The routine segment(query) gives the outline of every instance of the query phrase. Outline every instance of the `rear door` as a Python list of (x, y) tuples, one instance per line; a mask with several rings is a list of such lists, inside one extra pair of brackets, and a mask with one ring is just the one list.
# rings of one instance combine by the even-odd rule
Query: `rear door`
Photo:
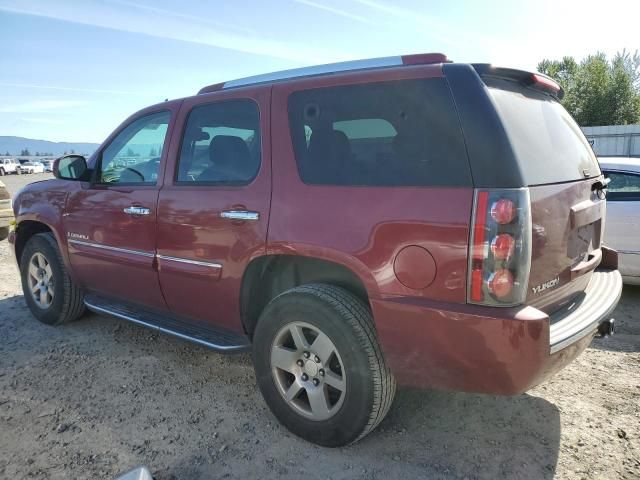
[(532, 212), (532, 257), (527, 299), (527, 303), (548, 312), (560, 307), (588, 285), (592, 272), (600, 262), (605, 210), (604, 195), (599, 191), (603, 179), (595, 156), (588, 142), (573, 119), (557, 100), (550, 95), (504, 79), (486, 80), (488, 90), (515, 156), (515, 163), (524, 184), (529, 187)]
[(193, 323), (211, 324), (231, 330), (241, 331), (240, 310), (240, 289), (243, 273), (252, 258), (264, 254), (269, 216), (271, 187), (270, 136), (270, 87), (203, 95), (185, 100), (179, 115), (180, 129), (174, 134), (164, 187), (160, 193), (158, 208), (158, 239), (157, 246), (159, 278), (167, 304), (174, 314), (192, 319)]

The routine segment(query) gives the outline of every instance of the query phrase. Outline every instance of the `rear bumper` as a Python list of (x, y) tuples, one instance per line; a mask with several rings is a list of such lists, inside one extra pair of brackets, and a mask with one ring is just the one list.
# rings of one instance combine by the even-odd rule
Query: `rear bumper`
[(532, 306), (511, 309), (445, 304), (409, 298), (399, 298), (371, 301), (380, 340), (388, 362), (399, 383), (413, 386), (495, 394), (519, 394), (542, 382), (572, 361), (589, 345), (600, 323), (607, 319), (619, 300), (622, 289), (621, 277), (617, 270), (596, 270), (588, 287), (582, 295), (563, 310), (550, 316)]

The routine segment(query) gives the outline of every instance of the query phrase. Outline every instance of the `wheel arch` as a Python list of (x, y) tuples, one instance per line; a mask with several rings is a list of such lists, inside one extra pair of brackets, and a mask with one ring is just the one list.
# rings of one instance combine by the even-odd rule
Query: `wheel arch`
[(18, 264), (20, 264), (22, 254), (27, 243), (34, 235), (41, 233), (51, 233), (54, 237), (61, 251), (63, 259), (67, 262), (66, 256), (62, 250), (60, 240), (58, 235), (54, 228), (41, 220), (29, 219), (24, 219), (17, 223), (15, 245), (15, 254)]
[(362, 300), (370, 307), (369, 299), (372, 293), (371, 283), (375, 281), (372, 276), (368, 279), (359, 274), (353, 266), (322, 255), (299, 255), (279, 252), (267, 254), (254, 258), (246, 268), (242, 279), (240, 295), (240, 305), (242, 324), (246, 333), (252, 337), (260, 315), (268, 303), (274, 298), (283, 292), (300, 285), (312, 283), (325, 283), (339, 286), (344, 288)]

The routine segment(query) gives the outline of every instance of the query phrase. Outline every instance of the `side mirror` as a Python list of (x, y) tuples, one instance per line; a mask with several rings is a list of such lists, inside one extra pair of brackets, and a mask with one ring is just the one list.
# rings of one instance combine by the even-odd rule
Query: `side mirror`
[(57, 159), (54, 161), (52, 170), (55, 177), (59, 179), (70, 180), (84, 180), (88, 172), (87, 163), (85, 157), (78, 155), (68, 155)]

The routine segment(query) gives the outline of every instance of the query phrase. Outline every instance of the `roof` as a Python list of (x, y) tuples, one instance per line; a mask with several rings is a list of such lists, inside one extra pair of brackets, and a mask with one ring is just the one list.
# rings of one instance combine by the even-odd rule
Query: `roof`
[(626, 170), (636, 172), (640, 172), (640, 157), (599, 157), (598, 159), (601, 167), (605, 169)]
[(290, 79), (352, 71), (396, 67), (406, 65), (433, 64), (450, 62), (445, 55), (440, 53), (426, 53), (421, 54), (375, 58), (319, 65), (287, 70), (247, 77), (207, 86), (201, 89), (197, 94), (203, 94), (237, 87), (275, 82)]

